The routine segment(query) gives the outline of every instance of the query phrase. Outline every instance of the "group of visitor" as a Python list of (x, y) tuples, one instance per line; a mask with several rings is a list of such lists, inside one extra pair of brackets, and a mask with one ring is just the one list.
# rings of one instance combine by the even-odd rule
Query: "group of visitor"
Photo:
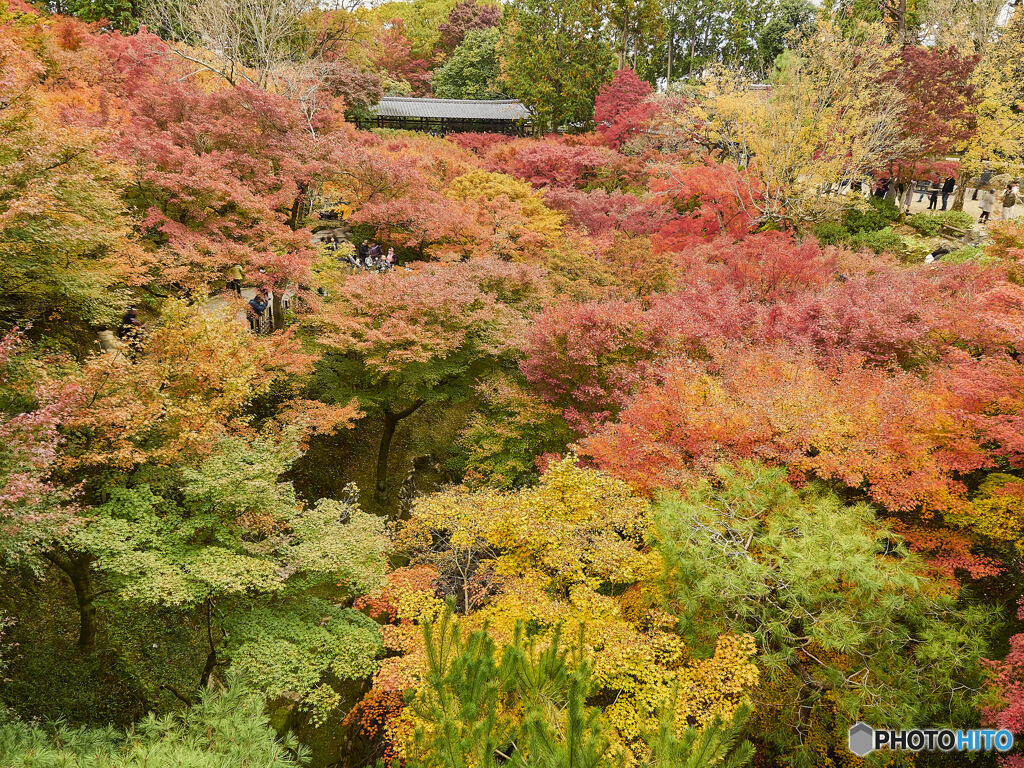
[[(940, 185), (938, 181), (924, 182), (906, 182), (891, 178), (882, 178), (875, 185), (872, 194), (876, 197), (893, 200), (897, 206), (909, 212), (915, 189), (918, 193), (917, 202), (922, 202), (927, 194), (929, 199), (928, 210), (937, 210), (946, 211), (949, 199), (956, 189), (956, 180), (952, 177), (946, 177)], [(941, 196), (941, 209), (938, 207)]]
[[(342, 261), (356, 268), (380, 272), (386, 272), (392, 270), (396, 265), (397, 261), (394, 248), (389, 248), (385, 255), (381, 246), (376, 242), (364, 240), (358, 246), (355, 253), (349, 255)], [(333, 235), (327, 246), (330, 250), (337, 250), (338, 242)]]
[[(919, 183), (916, 187), (914, 182), (905, 183), (896, 179), (884, 178), (878, 181), (873, 188), (872, 194), (877, 197), (893, 200), (898, 207), (909, 213), (914, 191), (918, 192), (917, 202), (922, 202), (927, 194), (929, 201), (927, 211), (944, 211), (948, 209), (949, 198), (957, 189), (956, 179), (947, 176), (940, 185), (937, 181)], [(972, 199), (978, 201), (980, 210), (979, 223), (988, 223), (994, 212), (999, 217), (995, 220), (1008, 221), (1015, 219), (1018, 214), (1017, 206), (1024, 201), (1021, 195), (1019, 185), (1016, 181), (1007, 184), (1004, 190), (1000, 192), (985, 184), (984, 177)]]
[[(383, 272), (389, 271), (396, 266), (397, 258), (393, 248), (389, 248), (385, 255), (379, 243), (363, 240), (357, 247), (356, 252), (343, 258), (339, 257), (339, 262), (361, 269)], [(332, 235), (324, 241), (326, 249), (337, 252), (341, 244), (336, 235)]]
[(980, 212), (979, 223), (989, 222), (992, 211), (998, 210), (1002, 221), (1010, 221), (1018, 217), (1017, 204), (1023, 200), (1018, 183), (1014, 182), (1007, 185), (999, 197), (997, 206), (997, 197), (995, 192), (989, 188), (982, 190), (979, 201)]
[[(929, 201), (928, 210), (938, 210), (938, 203), (940, 194), (942, 199), (941, 211), (946, 211), (949, 197), (956, 190), (956, 179), (947, 176), (940, 188), (937, 181), (932, 181), (928, 187), (919, 187), (919, 193), (918, 202), (922, 201), (925, 194), (929, 194)], [(908, 195), (906, 206), (909, 211), (910, 196)]]

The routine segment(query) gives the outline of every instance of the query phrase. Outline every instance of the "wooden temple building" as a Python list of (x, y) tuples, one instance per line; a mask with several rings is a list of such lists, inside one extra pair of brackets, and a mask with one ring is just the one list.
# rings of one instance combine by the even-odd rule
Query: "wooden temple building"
[(532, 129), (532, 114), (519, 100), (467, 100), (409, 97), (385, 97), (375, 106), (370, 108), (371, 118), (358, 121), (361, 128), (377, 127), (449, 133), (456, 132), (482, 132), (524, 135)]

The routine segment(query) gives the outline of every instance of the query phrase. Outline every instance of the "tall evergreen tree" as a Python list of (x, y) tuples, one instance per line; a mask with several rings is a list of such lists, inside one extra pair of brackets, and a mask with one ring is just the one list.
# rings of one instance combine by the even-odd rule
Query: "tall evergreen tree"
[(758, 62), (763, 76), (770, 72), (777, 57), (786, 50), (792, 48), (807, 35), (816, 14), (816, 7), (808, 0), (782, 0), (774, 10), (770, 17), (757, 34)]
[(544, 131), (564, 128), (576, 131), (586, 130), (592, 124), (594, 100), (599, 86), (612, 76), (613, 54), (602, 36), (602, 19), (598, 9), (592, 2), (568, 3), (557, 0), (514, 0), (505, 8), (499, 51), (501, 70), (510, 95), (521, 100), (535, 112), (537, 125)]
[(432, 84), (434, 96), (441, 98), (468, 99), (494, 99), (503, 96), (496, 50), (499, 32), (494, 27), (481, 30), (472, 30), (467, 33), (463, 41), (434, 73)]

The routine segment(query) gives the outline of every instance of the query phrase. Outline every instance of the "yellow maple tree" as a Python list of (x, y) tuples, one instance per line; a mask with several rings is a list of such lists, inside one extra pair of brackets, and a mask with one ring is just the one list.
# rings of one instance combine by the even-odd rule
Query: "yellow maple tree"
[(562, 233), (563, 214), (552, 210), (544, 204), (542, 196), (527, 183), (504, 174), (478, 170), (472, 170), (457, 177), (448, 186), (445, 195), (454, 200), (473, 203), (477, 220), (487, 235), (484, 246), (493, 255), (517, 261), (536, 256), (555, 242)]
[[(464, 633), (485, 627), (501, 649), (514, 641), (515, 627), (522, 624), (531, 639), (543, 645), (559, 630), (563, 638), (582, 638), (613, 747), (632, 766), (648, 758), (645, 736), (657, 729), (659, 710), (673, 702), (677, 727), (708, 722), (717, 714), (729, 716), (758, 682), (753, 639), (748, 636), (722, 636), (710, 658), (695, 658), (675, 629), (675, 619), (662, 610), (658, 578), (662, 568), (660, 554), (649, 547), (652, 522), (649, 502), (633, 494), (625, 483), (579, 464), (572, 455), (550, 465), (537, 486), (513, 491), (453, 489), (419, 499), (394, 540), (418, 568), (432, 567), (433, 579), (398, 571), (386, 588), (371, 596), (396, 623), (383, 627), (385, 644), (394, 654), (383, 661), (370, 696), (419, 689), (426, 667), (423, 626), (439, 617), (447, 596), (459, 610), (458, 625)], [(389, 724), (388, 731), (400, 752), (417, 725), (414, 712), (407, 708)]]

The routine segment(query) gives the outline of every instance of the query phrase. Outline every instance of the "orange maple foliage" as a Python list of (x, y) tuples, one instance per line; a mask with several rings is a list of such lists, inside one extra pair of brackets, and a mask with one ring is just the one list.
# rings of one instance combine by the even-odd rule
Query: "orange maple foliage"
[(785, 348), (740, 348), (715, 352), (710, 363), (676, 362), (664, 373), (664, 385), (649, 385), (615, 423), (583, 441), (581, 450), (601, 466), (647, 494), (660, 487), (684, 488), (699, 476), (710, 476), (716, 463), (750, 457), (787, 466), (795, 479), (822, 478), (860, 489), (889, 510), (952, 509), (964, 503), (964, 488), (952, 473), (986, 466), (989, 460), (973, 438), (970, 428), (950, 415), (948, 396), (904, 372), (872, 369), (853, 356), (830, 368), (820, 367), (810, 355)]

